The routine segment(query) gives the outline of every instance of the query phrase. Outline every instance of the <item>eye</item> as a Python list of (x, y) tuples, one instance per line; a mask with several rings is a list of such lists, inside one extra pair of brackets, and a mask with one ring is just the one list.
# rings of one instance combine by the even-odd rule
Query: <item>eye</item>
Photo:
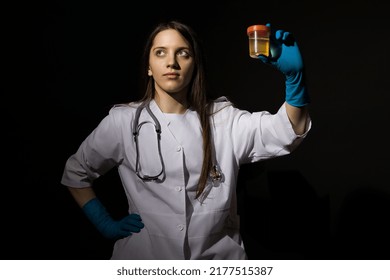
[(190, 50), (184, 49), (181, 50), (177, 52), (178, 56), (182, 57), (189, 58), (191, 55), (189, 51)]
[(156, 49), (155, 51), (155, 55), (159, 57), (164, 56), (166, 53), (164, 49)]

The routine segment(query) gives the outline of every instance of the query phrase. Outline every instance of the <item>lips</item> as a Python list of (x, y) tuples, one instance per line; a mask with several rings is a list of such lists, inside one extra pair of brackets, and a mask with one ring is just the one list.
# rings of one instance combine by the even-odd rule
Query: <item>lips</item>
[(180, 75), (178, 73), (172, 72), (168, 72), (170, 73), (166, 73), (162, 76), (173, 77), (177, 77)]

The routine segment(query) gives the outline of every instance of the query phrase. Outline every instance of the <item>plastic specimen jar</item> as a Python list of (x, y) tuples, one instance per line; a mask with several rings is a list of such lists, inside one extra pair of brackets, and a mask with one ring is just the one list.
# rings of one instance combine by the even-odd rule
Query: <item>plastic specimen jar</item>
[(249, 40), (249, 53), (250, 57), (255, 58), (256, 58), (260, 55), (263, 55), (268, 56), (269, 54), (270, 44), (269, 40), (270, 34), (270, 27), (265, 25), (252, 25), (247, 28), (247, 33)]

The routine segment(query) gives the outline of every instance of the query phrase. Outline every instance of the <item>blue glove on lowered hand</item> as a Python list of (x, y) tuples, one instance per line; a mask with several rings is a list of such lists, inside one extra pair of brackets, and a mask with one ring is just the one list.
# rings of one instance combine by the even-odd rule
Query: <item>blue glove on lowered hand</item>
[(118, 221), (113, 220), (105, 208), (97, 198), (93, 198), (85, 204), (82, 208), (83, 211), (88, 218), (94, 225), (104, 237), (111, 239), (118, 239), (126, 237), (132, 235), (132, 233), (138, 233), (144, 226), (141, 219), (139, 215), (134, 213), (129, 215)]
[[(259, 55), (258, 57), (261, 61), (274, 67), (283, 73), (285, 77), (286, 93), (286, 102), (291, 105), (297, 107), (301, 107), (310, 103), (310, 99), (308, 93), (305, 83), (303, 59), (297, 44), (291, 33), (280, 30), (273, 32), (271, 29), (270, 48), (270, 56)], [(270, 27), (270, 24), (266, 25)]]

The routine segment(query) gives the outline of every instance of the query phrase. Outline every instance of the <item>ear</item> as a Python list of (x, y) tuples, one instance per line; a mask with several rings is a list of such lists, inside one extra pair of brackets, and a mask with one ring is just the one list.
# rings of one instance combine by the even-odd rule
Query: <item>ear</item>
[(151, 69), (148, 69), (148, 76), (152, 76), (152, 72)]

